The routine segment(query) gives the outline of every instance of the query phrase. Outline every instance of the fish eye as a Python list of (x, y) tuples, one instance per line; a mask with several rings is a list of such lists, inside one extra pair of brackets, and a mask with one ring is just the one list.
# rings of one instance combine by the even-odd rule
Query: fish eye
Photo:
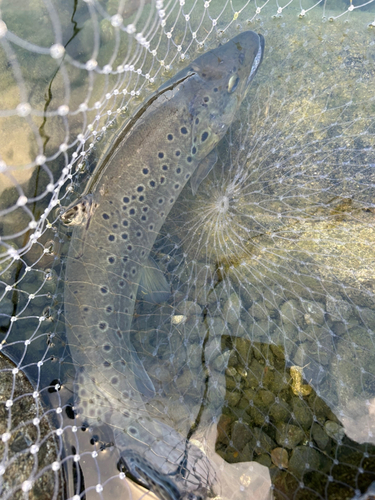
[(233, 93), (236, 89), (238, 85), (239, 81), (239, 78), (237, 74), (235, 74), (231, 76), (228, 83), (228, 91), (229, 93)]

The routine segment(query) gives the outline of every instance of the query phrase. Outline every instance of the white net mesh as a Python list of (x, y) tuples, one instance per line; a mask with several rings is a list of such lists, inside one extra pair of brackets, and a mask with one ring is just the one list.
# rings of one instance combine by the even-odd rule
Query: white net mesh
[[(120, 464), (111, 429), (90, 427), (74, 415), (72, 383), (75, 373), (65, 335), (64, 312), (64, 271), (71, 234), (59, 223), (59, 205), (66, 206), (80, 194), (117, 133), (150, 94), (201, 53), (247, 29), (264, 34), (266, 45), (264, 60), (237, 118), (218, 148), (218, 163), (193, 197), (188, 185), (176, 202), (152, 250), (153, 257), (166, 276), (172, 292), (167, 303), (157, 305), (137, 300), (131, 340), (158, 393), (148, 404), (149, 418), (159, 423), (162, 437), (165, 424), (206, 452), (208, 464), (216, 469), (217, 487), (207, 472), (208, 495), (225, 498), (326, 499), (370, 498), (375, 475), (375, 279), (374, 275), (375, 95), (375, 3), (342, 0), (322, 2), (187, 1), (7, 1), (1, 2), (0, 184), (0, 392), (0, 489), (2, 498), (140, 498), (153, 495), (127, 477), (128, 469)], [(158, 487), (158, 468), (145, 471), (158, 497), (175, 500), (185, 496)]]

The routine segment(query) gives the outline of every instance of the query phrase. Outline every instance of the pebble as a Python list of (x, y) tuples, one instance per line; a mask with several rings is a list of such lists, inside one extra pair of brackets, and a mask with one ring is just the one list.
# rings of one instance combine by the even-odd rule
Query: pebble
[(230, 353), (231, 352), (227, 351), (222, 354), (219, 354), (214, 360), (212, 364), (212, 367), (219, 372), (223, 372), (227, 367), (228, 366), (228, 362), (230, 355)]
[(297, 328), (298, 325), (303, 327), (304, 319), (304, 315), (302, 311), (302, 306), (295, 300), (293, 299), (286, 302), (284, 302), (280, 308), (280, 314), (283, 324), (286, 325), (290, 324)]
[(276, 440), (279, 445), (289, 449), (293, 449), (304, 439), (305, 435), (303, 430), (299, 427), (297, 425), (281, 423), (276, 425)]
[(235, 325), (239, 322), (242, 305), (240, 297), (236, 293), (232, 293), (229, 297), (224, 306), (223, 314), (226, 322), (228, 322), (231, 326)]
[(310, 447), (304, 446), (297, 446), (293, 451), (289, 460), (288, 468), (291, 473), (295, 474), (298, 478), (302, 479), (305, 473), (313, 471), (319, 471), (321, 466), (320, 461), (320, 453), (314, 449)]
[(255, 302), (250, 308), (248, 312), (249, 312), (250, 316), (251, 316), (257, 321), (265, 320), (269, 317), (269, 313), (266, 307), (262, 301), (258, 302)]
[(221, 337), (215, 337), (213, 338), (207, 342), (204, 353), (205, 357), (206, 363), (212, 363), (221, 352), (221, 343), (222, 345)]
[(292, 404), (293, 412), (295, 417), (294, 419), (296, 423), (304, 429), (307, 430), (310, 428), (313, 422), (313, 415), (311, 410), (307, 403), (302, 399), (298, 397), (292, 397)]
[(232, 425), (231, 436), (232, 446), (238, 451), (242, 451), (244, 447), (253, 437), (253, 433), (249, 426), (243, 423), (237, 421)]
[(288, 454), (286, 449), (278, 447), (279, 448), (274, 448), (271, 452), (271, 459), (273, 464), (280, 468), (288, 468)]
[(207, 319), (207, 327), (208, 325), (210, 335), (214, 336), (218, 336), (220, 337), (228, 334), (228, 328), (226, 324), (224, 322), (222, 318), (218, 317), (211, 317)]
[(201, 316), (202, 312), (201, 308), (196, 302), (192, 301), (182, 301), (177, 307), (176, 311), (178, 315), (179, 314), (184, 315), (188, 317), (191, 316)]
[(329, 314), (333, 320), (338, 321), (348, 320), (352, 314), (352, 306), (347, 302), (343, 300), (336, 298), (332, 296), (328, 296), (326, 300), (326, 309)]
[(345, 435), (345, 431), (344, 428), (335, 422), (328, 420), (324, 423), (324, 428), (327, 435), (337, 441), (342, 440)]
[(187, 365), (191, 368), (198, 368), (202, 363), (202, 346), (199, 344), (192, 344), (187, 347)]
[(325, 318), (325, 309), (324, 305), (318, 302), (302, 301), (302, 308), (305, 313), (304, 318), (307, 324), (314, 324), (323, 325)]
[(374, 309), (366, 308), (362, 308), (364, 309), (360, 309), (359, 315), (361, 319), (367, 327), (374, 329), (375, 329), (375, 311)]
[(242, 338), (235, 338), (234, 345), (235, 348), (238, 354), (239, 360), (240, 360), (240, 364), (244, 366), (246, 365), (250, 365), (252, 358), (252, 350), (251, 343), (248, 339)]
[(272, 449), (276, 446), (276, 444), (273, 439), (266, 434), (262, 429), (257, 427), (252, 427), (252, 435), (249, 441), (249, 446), (251, 451), (257, 455), (263, 454), (264, 452), (270, 453)]
[(312, 435), (314, 440), (319, 448), (319, 449), (324, 450), (327, 448), (330, 441), (329, 437), (320, 425), (316, 423), (314, 423), (312, 427)]

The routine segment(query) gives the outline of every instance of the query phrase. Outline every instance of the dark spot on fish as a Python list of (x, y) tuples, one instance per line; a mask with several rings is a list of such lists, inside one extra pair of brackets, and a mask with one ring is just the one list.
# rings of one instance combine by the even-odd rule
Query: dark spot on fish
[(118, 383), (118, 378), (116, 377), (112, 377), (111, 382), (111, 383), (115, 385), (116, 384)]
[(132, 268), (131, 271), (132, 275), (134, 276), (136, 273), (136, 268)]
[(141, 218), (142, 221), (146, 221), (147, 219), (147, 218), (144, 214)]
[(179, 184), (175, 184), (174, 188), (177, 190), (178, 188), (179, 190), (180, 185)]
[(108, 240), (112, 242), (113, 241), (115, 240), (115, 236), (113, 235), (109, 235), (108, 238)]
[(124, 205), (122, 208), (125, 212), (126, 211), (128, 207)]
[(168, 166), (167, 165), (163, 165), (162, 168), (165, 172), (166, 171), (168, 170)]
[(144, 175), (148, 175), (149, 171), (149, 169), (147, 168), (143, 168), (142, 172), (143, 172)]
[(126, 240), (127, 238), (128, 240), (128, 234), (126, 233), (124, 233), (121, 235), (122, 239)]
[(103, 213), (102, 215), (103, 219), (108, 220), (109, 219), (109, 215), (107, 213)]
[(123, 220), (122, 222), (123, 226), (127, 227), (129, 224), (128, 220)]
[(111, 350), (111, 346), (109, 345), (104, 345), (103, 348), (105, 351), (110, 351)]
[(151, 187), (155, 187), (156, 185), (155, 181), (153, 180), (152, 179), (149, 183), (149, 184)]
[(107, 361), (106, 360), (103, 364), (106, 368), (107, 366), (107, 368), (111, 366), (111, 363)]
[(173, 135), (172, 134), (168, 134), (167, 137), (168, 140), (171, 141), (173, 140)]
[(130, 427), (128, 428), (129, 432), (133, 435), (137, 435), (138, 434), (138, 430), (134, 427)]
[(174, 198), (171, 198), (170, 200), (170, 204), (173, 204), (174, 202)]
[(132, 245), (128, 245), (127, 248), (128, 251), (132, 251), (133, 248)]
[(179, 166), (176, 170), (176, 173), (179, 174), (180, 174), (182, 170), (181, 169)]
[(118, 283), (118, 284), (121, 288), (124, 287), (125, 284), (124, 281), (120, 280)]
[(178, 149), (175, 153), (175, 154), (177, 157), (181, 155), (181, 153)]
[(139, 195), (139, 201), (142, 202), (146, 199), (145, 198), (142, 194), (140, 197)]
[(112, 264), (115, 262), (115, 258), (113, 257), (109, 257), (108, 260), (109, 263)]
[(129, 212), (130, 214), (131, 215), (135, 215), (136, 211), (133, 207)]
[(193, 155), (196, 154), (197, 149), (196, 149), (195, 145), (192, 149), (192, 153)]
[(137, 231), (136, 235), (137, 237), (141, 237), (142, 236), (142, 232), (141, 231)]
[(146, 206), (145, 207), (144, 206), (142, 210), (144, 211), (142, 212), (147, 212), (149, 208), (150, 207)]
[(129, 203), (130, 201), (129, 196), (128, 198), (127, 196), (123, 198), (123, 202), (125, 203)]
[(122, 334), (120, 330), (116, 330), (116, 332), (117, 336), (121, 339), (122, 338)]
[(196, 124), (199, 124), (199, 118), (196, 118), (195, 121)]
[(99, 323), (99, 329), (101, 330), (105, 330), (107, 326), (107, 323), (103, 322)]
[(201, 140), (203, 143), (208, 137), (208, 132), (206, 131), (202, 133)]
[(141, 185), (137, 187), (137, 191), (140, 192), (142, 192), (144, 190), (144, 186), (142, 185)]
[(123, 262), (125, 263), (128, 262), (128, 256), (124, 256), (123, 258)]
[(189, 132), (188, 131), (186, 127), (181, 127), (181, 133), (185, 135)]
[(165, 178), (163, 175), (160, 179), (160, 183), (163, 184), (165, 182)]
[(159, 198), (158, 202), (159, 204), (163, 204), (164, 203), (164, 199), (163, 198)]
[(210, 100), (208, 96), (205, 96), (203, 100), (204, 100), (205, 103), (209, 102), (209, 100)]
[(150, 230), (153, 230), (154, 227), (152, 223), (149, 227)]
[(104, 286), (105, 287), (101, 287), (100, 291), (102, 291), (100, 292), (104, 294), (108, 293), (108, 288)]
[(241, 65), (243, 64), (245, 55), (244, 52), (241, 52), (239, 55), (239, 61)]
[(118, 224), (113, 224), (112, 228), (113, 227), (115, 229), (119, 228), (118, 227)]
[(127, 279), (128, 277), (128, 275), (125, 271), (123, 274), (123, 278)]
[(84, 312), (88, 312), (89, 308), (88, 307), (84, 307), (83, 310)]
[(185, 177), (187, 179), (190, 177), (190, 173), (187, 173)]
[(107, 306), (106, 308), (106, 312), (109, 313), (111, 313), (113, 310), (111, 306)]
[(132, 195), (132, 200), (135, 200), (136, 199), (136, 195)]
[(191, 163), (192, 161), (192, 157), (190, 156), (187, 157), (187, 162)]
[(133, 294), (130, 294), (130, 299), (133, 299), (134, 298)]
[(164, 153), (163, 152), (159, 152), (158, 155), (158, 156), (160, 159), (164, 158)]

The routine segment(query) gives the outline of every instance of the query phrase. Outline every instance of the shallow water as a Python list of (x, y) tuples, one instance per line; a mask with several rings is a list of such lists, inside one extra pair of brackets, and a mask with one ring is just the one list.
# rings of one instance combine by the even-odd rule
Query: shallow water
[[(222, 38), (230, 37), (238, 29), (254, 29), (266, 37), (267, 54), (248, 99), (219, 150), (219, 163), (194, 198), (187, 186), (161, 232), (152, 254), (171, 284), (172, 299), (159, 307), (139, 301), (132, 340), (159, 393), (150, 404), (149, 413), (201, 444), (207, 439), (206, 452), (231, 462), (254, 461), (261, 463), (272, 481), (274, 498), (351, 498), (374, 482), (374, 340), (375, 308), (373, 270), (374, 256), (373, 143), (374, 127), (373, 66), (375, 55), (374, 31), (367, 26), (374, 20), (373, 4), (346, 14), (334, 22), (321, 22), (323, 8), (318, 4), (301, 20), (293, 3), (277, 18), (275, 5), (266, 4), (250, 25), (245, 22), (255, 14), (255, 5), (224, 4), (221, 16), (219, 3), (212, 2), (211, 15), (222, 29), (239, 14)], [(72, 425), (64, 406), (72, 403), (68, 387), (74, 373), (64, 335), (62, 279), (69, 239), (56, 224), (51, 201), (70, 194), (62, 184), (52, 196), (47, 184), (57, 185), (62, 168), (70, 165), (73, 151), (83, 149), (74, 140), (98, 114), (99, 118), (90, 129), (100, 136), (102, 126), (120, 106), (128, 105), (131, 95), (115, 95), (110, 88), (140, 89), (135, 109), (148, 92), (183, 66), (175, 60), (166, 75), (159, 70), (161, 59), (168, 65), (179, 52), (171, 39), (194, 57), (196, 45), (189, 50), (193, 28), (208, 47), (220, 40), (209, 33), (213, 23), (200, 4), (193, 7), (189, 22), (178, 14), (179, 5), (169, 11), (167, 27), (177, 18), (187, 31), (176, 29), (172, 37), (151, 38), (158, 56), (146, 55), (131, 35), (122, 32), (118, 49), (113, 27), (97, 22), (81, 2), (58, 12), (56, 25), (45, 8), (32, 24), (40, 29), (22, 33), (20, 26), (25, 26), (13, 3), (2, 7), (3, 18), (11, 29), (35, 45), (50, 47), (59, 24), (65, 41), (76, 33), (66, 52), (78, 64), (90, 59), (96, 32), (103, 38), (97, 58), (100, 66), (110, 61), (114, 69), (123, 53), (136, 54), (128, 59), (156, 76), (155, 83), (146, 88), (145, 72), (95, 75), (65, 61), (68, 81), (61, 70), (55, 78), (56, 60), (14, 48), (23, 72), (30, 104), (40, 115), (33, 114), (21, 136), (16, 132), (27, 119), (18, 116), (1, 118), (8, 148), (1, 151), (3, 161), (16, 166), (30, 164), (31, 181), (21, 186), (29, 202), (12, 210), (22, 193), (11, 188), (2, 193), (0, 228), (6, 255), (1, 267), (3, 288), (1, 299), (3, 352), (28, 374), (44, 407), (35, 406), (35, 418), (50, 422), (59, 430)], [(13, 364), (1, 371), (14, 382), (3, 394), (1, 466), (5, 499), (28, 489), (39, 499), (51, 472), (59, 485), (62, 466), (42, 452), (42, 436), (33, 434), (42, 424), (16, 420), (16, 400), (27, 405), (29, 396), (13, 393), (19, 376)], [(93, 476), (86, 476), (87, 497), (97, 498), (125, 494), (111, 447), (86, 460)], [(80, 192), (110, 138), (131, 114), (131, 108), (105, 134), (94, 154), (81, 166), (89, 170), (77, 178), (77, 160), (72, 168), (73, 189)], [(3, 109), (16, 108), (20, 82), (9, 69), (2, 72), (1, 86), (8, 89)], [(42, 235), (28, 248), (34, 220), (40, 220), (46, 207), (51, 227), (41, 226)], [(140, 27), (154, 10), (146, 3), (140, 16), (134, 11), (129, 19)], [(348, 7), (342, 2), (326, 6), (327, 18), (342, 14)], [(69, 113), (64, 118), (55, 111), (45, 119), (46, 113), (65, 103), (69, 89)], [(221, 463), (222, 474), (246, 483), (244, 477)], [(51, 393), (45, 387), (64, 381), (66, 389)], [(48, 158), (41, 168), (29, 163), (42, 154)], [(219, 422), (217, 443), (207, 430)], [(34, 464), (32, 471), (17, 464), (26, 458)], [(57, 446), (70, 430), (53, 434)], [(90, 110), (76, 112), (87, 96)], [(25, 182), (16, 171), (10, 184)], [(20, 432), (40, 448), (40, 452), (25, 438), (20, 441)], [(61, 143), (69, 147), (55, 157)], [(106, 484), (103, 491), (96, 491), (96, 484)], [(112, 3), (104, 6), (114, 16)], [(76, 447), (86, 434), (80, 432)], [(24, 442), (22, 450), (13, 443)]]

